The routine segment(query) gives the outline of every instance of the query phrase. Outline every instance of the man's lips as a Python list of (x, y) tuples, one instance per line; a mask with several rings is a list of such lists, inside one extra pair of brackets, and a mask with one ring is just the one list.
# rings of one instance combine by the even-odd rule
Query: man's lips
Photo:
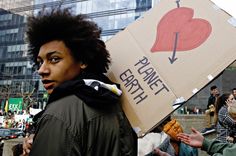
[(49, 84), (44, 84), (44, 87), (46, 90), (54, 88), (53, 87), (53, 83), (47, 83)]
[(52, 89), (54, 85), (54, 81), (50, 80), (42, 80), (43, 85), (46, 90), (51, 89)]

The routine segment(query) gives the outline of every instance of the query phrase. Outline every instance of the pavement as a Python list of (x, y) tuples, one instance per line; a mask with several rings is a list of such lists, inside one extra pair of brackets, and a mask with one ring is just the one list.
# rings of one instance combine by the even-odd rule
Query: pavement
[(13, 156), (12, 147), (15, 145), (23, 142), (23, 138), (15, 138), (17, 139), (13, 139), (5, 140), (4, 143), (2, 156)]

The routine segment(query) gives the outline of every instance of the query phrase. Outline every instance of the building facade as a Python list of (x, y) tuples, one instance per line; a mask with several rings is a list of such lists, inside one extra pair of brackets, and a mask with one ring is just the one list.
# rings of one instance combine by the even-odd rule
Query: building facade
[(34, 82), (32, 78), (32, 66), (27, 55), (27, 46), (24, 42), (24, 37), (25, 27), (26, 21), (24, 16), (12, 13), (12, 12), (2, 9), (0, 11), (0, 95), (1, 99), (5, 100), (14, 97), (23, 97), (29, 95), (33, 90), (34, 86)]

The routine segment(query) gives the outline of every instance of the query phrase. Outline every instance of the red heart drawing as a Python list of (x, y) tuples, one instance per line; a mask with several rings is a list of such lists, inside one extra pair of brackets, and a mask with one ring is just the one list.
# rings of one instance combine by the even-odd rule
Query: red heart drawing
[(176, 32), (178, 32), (178, 38), (176, 47), (176, 51), (184, 51), (193, 49), (201, 45), (209, 36), (212, 30), (211, 25), (209, 22), (203, 19), (196, 19), (198, 18), (193, 19), (194, 10), (190, 8), (183, 7), (177, 8), (176, 8), (170, 11), (162, 17), (157, 27), (157, 33), (156, 40), (152, 48), (151, 47), (151, 52), (164, 51), (174, 51)]

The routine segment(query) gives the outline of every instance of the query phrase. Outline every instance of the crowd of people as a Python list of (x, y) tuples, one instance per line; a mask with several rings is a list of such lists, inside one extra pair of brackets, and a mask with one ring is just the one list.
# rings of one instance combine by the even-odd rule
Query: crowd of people
[(207, 119), (208, 123), (208, 127), (202, 130), (201, 133), (204, 134), (212, 130), (216, 130), (217, 132), (217, 137), (216, 139), (221, 141), (224, 142), (234, 142), (234, 140), (232, 140), (233, 135), (234, 136), (236, 123), (235, 116), (236, 112), (235, 107), (236, 109), (236, 101), (235, 103), (236, 95), (236, 88), (234, 88), (230, 91), (226, 93), (220, 94), (217, 87), (215, 85), (210, 88), (211, 94), (208, 100), (208, 103), (206, 113), (205, 112)]
[[(162, 123), (158, 128), (159, 132), (154, 130), (142, 138), (138, 138), (138, 155), (141, 156), (157, 155), (164, 156), (197, 156), (198, 154), (197, 147), (205, 151), (210, 155), (218, 155), (229, 156), (236, 152), (236, 144), (235, 146), (236, 138), (236, 88), (234, 88), (228, 92), (220, 94), (220, 93), (216, 85), (210, 87), (210, 96), (208, 100), (207, 108), (205, 112), (207, 127), (200, 132), (193, 128), (192, 129), (192, 134), (184, 133), (184, 130), (181, 126), (176, 120), (169, 117), (162, 122)], [(216, 132), (216, 138), (212, 140), (203, 137), (205, 135), (212, 132)], [(164, 146), (169, 148), (163, 148), (163, 143), (168, 144)], [(168, 141), (159, 140), (161, 138)], [(168, 147), (172, 146), (173, 148)]]
[[(236, 149), (236, 143), (235, 145), (236, 139), (236, 87), (227, 93), (220, 94), (218, 90), (217, 86), (213, 86), (210, 88), (211, 94), (208, 101), (207, 109), (205, 114), (207, 119), (207, 122), (209, 127), (205, 128), (201, 133), (194, 128), (192, 128), (192, 133), (190, 134), (185, 133), (181, 132), (175, 135), (181, 142), (194, 148), (199, 148), (205, 151), (210, 155), (229, 156), (235, 155)], [(210, 131), (210, 133), (212, 129), (216, 130), (217, 134), (215, 139), (210, 140), (204, 137), (205, 134)], [(161, 156), (170, 156), (171, 154), (158, 148), (154, 148), (153, 152)], [(196, 154), (191, 153), (190, 155), (192, 156)]]
[(14, 129), (18, 129), (26, 133), (29, 129), (29, 128), (32, 124), (32, 120), (31, 115), (25, 112), (20, 113), (8, 111), (8, 112), (4, 114), (6, 115), (1, 114), (2, 119), (0, 123), (0, 128)]

